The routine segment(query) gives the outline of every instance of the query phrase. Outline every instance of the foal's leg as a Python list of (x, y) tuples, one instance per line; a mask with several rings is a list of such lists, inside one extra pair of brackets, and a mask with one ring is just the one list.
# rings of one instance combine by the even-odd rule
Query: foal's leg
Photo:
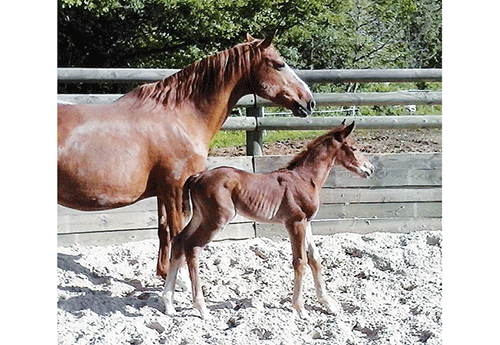
[(173, 256), (171, 259), (169, 269), (165, 282), (163, 297), (166, 309), (165, 313), (171, 316), (175, 314), (175, 309), (173, 305), (173, 300), (175, 289), (175, 285), (178, 271), (182, 263), (182, 254), (180, 254), (176, 260)]
[(193, 303), (194, 307), (198, 310), (202, 319), (207, 320), (211, 319), (210, 313), (206, 306), (202, 290), (202, 287), (199, 275), (199, 256), (205, 245), (201, 246), (198, 246), (187, 248), (185, 253), (192, 284), (192, 291)]
[(321, 259), (319, 255), (318, 251), (313, 241), (311, 226), (309, 221), (306, 227), (306, 242), (308, 262), (312, 272), (315, 284), (316, 291), (319, 302), (326, 308), (329, 313), (335, 313), (338, 309), (335, 305), (333, 300), (326, 292), (325, 284), (322, 275), (322, 270)]
[[(204, 247), (212, 239), (216, 232), (223, 229), (232, 218), (232, 217), (223, 223), (215, 222), (219, 225), (207, 224), (202, 224), (191, 238), (184, 248), (187, 263), (192, 284), (192, 288), (193, 304), (195, 308), (199, 310), (201, 318), (206, 320), (212, 318), (206, 306), (202, 290), (199, 271), (199, 256)], [(199, 238), (198, 235), (202, 235)]]
[(203, 295), (199, 272), (199, 256), (204, 247), (212, 240), (216, 233), (224, 229), (236, 214), (235, 208), (231, 199), (231, 194), (227, 189), (223, 188), (215, 195), (210, 198), (205, 198), (199, 201), (200, 205), (194, 207), (202, 207), (203, 211), (193, 216), (193, 218), (200, 216), (200, 224), (196, 231), (185, 241), (184, 250), (192, 284), (193, 303), (195, 308), (199, 310), (202, 319), (210, 319), (211, 315), (206, 306)]
[(294, 221), (286, 224), (286, 225), (291, 241), (293, 259), (294, 277), (294, 291), (292, 299), (292, 304), (300, 317), (304, 319), (308, 318), (308, 314), (304, 307), (302, 295), (303, 281), (303, 277), (307, 261), (305, 244), (306, 220)]

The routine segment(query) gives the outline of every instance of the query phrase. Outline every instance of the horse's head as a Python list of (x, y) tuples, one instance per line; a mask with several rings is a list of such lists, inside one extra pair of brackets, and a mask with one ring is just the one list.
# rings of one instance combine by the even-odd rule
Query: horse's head
[(344, 120), (340, 126), (333, 130), (333, 137), (337, 151), (335, 158), (335, 164), (343, 165), (347, 169), (357, 174), (362, 177), (368, 177), (372, 175), (374, 171), (374, 167), (357, 147), (355, 141), (350, 135), (355, 126), (355, 122), (346, 127)]
[(259, 49), (262, 57), (259, 61), (252, 66), (252, 83), (256, 94), (288, 109), (292, 110), (294, 116), (303, 117), (310, 115), (315, 105), (312, 93), (308, 87), (285, 62), (276, 49), (271, 43), (274, 37), (274, 34), (265, 39), (255, 39), (251, 36), (247, 34), (247, 39), (250, 44)]

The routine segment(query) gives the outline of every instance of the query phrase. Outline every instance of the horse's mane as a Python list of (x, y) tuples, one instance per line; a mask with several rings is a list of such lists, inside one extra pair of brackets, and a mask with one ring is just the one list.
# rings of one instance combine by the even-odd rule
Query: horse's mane
[(333, 136), (343, 128), (342, 125), (333, 129), (327, 133), (320, 136), (315, 139), (307, 144), (305, 149), (300, 152), (293, 157), (286, 167), (286, 169), (291, 170), (295, 168), (304, 164), (311, 155), (316, 156), (323, 147), (327, 146)]
[(229, 81), (236, 75), (249, 72), (251, 68), (251, 62), (255, 59), (260, 57), (260, 51), (253, 42), (240, 44), (211, 56), (193, 63), (175, 74), (168, 77), (160, 81), (139, 86), (137, 95), (140, 100), (154, 99), (158, 104), (168, 105), (167, 104), (175, 105), (183, 100), (190, 99), (196, 100), (200, 98), (205, 97), (222, 86)]

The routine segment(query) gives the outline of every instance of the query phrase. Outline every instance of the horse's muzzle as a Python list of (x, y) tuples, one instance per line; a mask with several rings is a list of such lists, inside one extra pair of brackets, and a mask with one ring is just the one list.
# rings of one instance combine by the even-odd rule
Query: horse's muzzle
[(300, 102), (295, 102), (293, 111), (293, 115), (299, 117), (305, 117), (309, 116), (312, 112), (316, 104), (316, 102), (312, 99), (308, 102), (307, 102), (305, 106), (299, 103)]

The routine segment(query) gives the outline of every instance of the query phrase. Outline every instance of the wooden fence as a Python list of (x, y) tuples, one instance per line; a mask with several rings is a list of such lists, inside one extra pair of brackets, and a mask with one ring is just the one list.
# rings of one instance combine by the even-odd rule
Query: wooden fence
[[(364, 233), (378, 231), (403, 232), (428, 229), (441, 229), (441, 158), (441, 153), (427, 154), (367, 155), (376, 168), (376, 175), (370, 179), (362, 179), (340, 168), (333, 169), (321, 193), (322, 205), (312, 225), (314, 234), (330, 234), (338, 232), (351, 232)], [(156, 198), (151, 198), (129, 206), (113, 210), (96, 212), (82, 212), (58, 206), (58, 244), (64, 246), (76, 243), (88, 245), (106, 245), (145, 239), (156, 238), (157, 221)], [(230, 158), (209, 157), (209, 167), (225, 165), (255, 172), (267, 172), (283, 166), (290, 157), (280, 156), (261, 156), (261, 134), (263, 130), (292, 129), (330, 129), (346, 117), (311, 117), (304, 119), (289, 117), (263, 117), (263, 106), (273, 106), (270, 102), (253, 95), (246, 95), (236, 105), (247, 109), (247, 117), (229, 117), (222, 129), (247, 131), (247, 156)], [(442, 71), (436, 70), (375, 70), (297, 71), (298, 75), (308, 83), (323, 82), (380, 82), (441, 81)], [(318, 105), (369, 105), (442, 104), (442, 92), (406, 91), (402, 92), (378, 93), (314, 94)], [(146, 82), (159, 80), (178, 70), (116, 69), (85, 69), (59, 68), (58, 73), (59, 82)], [(357, 128), (442, 128), (442, 115), (411, 116), (356, 116), (346, 118), (356, 120)], [(283, 226), (252, 222), (238, 215), (224, 231), (217, 235), (217, 239), (240, 239), (258, 236), (287, 236)], [(122, 95), (58, 95), (58, 100), (76, 103), (103, 103), (115, 100)]]
[[(376, 168), (375, 177), (368, 179), (363, 179), (338, 166), (333, 169), (321, 193), (322, 205), (312, 225), (314, 234), (330, 234), (340, 232), (350, 232), (365, 233), (378, 231), (405, 232), (421, 230), (441, 229), (441, 191), (442, 187), (441, 162), (442, 157), (440, 153), (434, 154), (410, 154), (366, 155)], [(105, 245), (137, 240), (156, 238), (157, 226), (156, 198), (150, 198), (133, 205), (113, 210), (94, 212), (82, 212), (58, 206), (58, 244), (64, 246), (76, 243), (88, 245)], [(256, 223), (238, 215), (224, 231), (217, 235), (217, 239), (241, 239), (259, 236), (286, 236), (286, 231), (282, 225)], [(225, 165), (232, 166), (248, 171), (267, 172), (284, 166), (291, 157), (285, 156), (251, 156), (230, 158), (218, 157), (209, 157), (209, 167)]]

